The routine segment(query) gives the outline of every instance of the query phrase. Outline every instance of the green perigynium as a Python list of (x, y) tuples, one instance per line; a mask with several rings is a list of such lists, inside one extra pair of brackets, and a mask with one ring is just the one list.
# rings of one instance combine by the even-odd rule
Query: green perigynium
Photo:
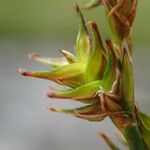
[[(27, 71), (23, 69), (19, 69), (19, 72), (23, 75), (29, 77), (35, 77), (50, 80), (62, 85), (70, 87), (68, 90), (60, 90), (51, 88), (47, 93), (47, 96), (51, 98), (63, 98), (84, 103), (84, 106), (79, 108), (69, 109), (49, 108), (55, 112), (60, 112), (68, 114), (90, 121), (100, 121), (109, 116), (112, 121), (121, 132), (125, 138), (130, 150), (146, 150), (150, 149), (150, 118), (146, 115), (140, 112), (135, 103), (134, 88), (132, 57), (132, 42), (131, 38), (132, 34), (132, 26), (136, 12), (137, 0), (93, 0), (83, 8), (88, 9), (102, 4), (105, 7), (107, 16), (112, 33), (112, 38), (108, 39), (102, 40), (96, 23), (92, 21), (85, 23), (82, 13), (77, 5), (75, 7), (79, 22), (79, 30), (75, 46), (75, 55), (65, 50), (60, 50), (60, 51), (64, 57), (60, 58), (49, 58), (40, 56), (36, 54), (30, 54), (29, 58), (49, 65), (53, 67), (53, 70), (41, 71)], [(106, 135), (102, 134), (103, 138), (112, 150), (118, 149)]]

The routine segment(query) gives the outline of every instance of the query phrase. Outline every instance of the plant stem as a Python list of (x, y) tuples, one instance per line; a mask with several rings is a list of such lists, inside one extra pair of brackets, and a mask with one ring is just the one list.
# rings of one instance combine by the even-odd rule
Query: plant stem
[(124, 137), (125, 137), (130, 149), (131, 150), (144, 150), (144, 147), (143, 142), (141, 137), (140, 132), (138, 128), (137, 124), (132, 124), (128, 126), (127, 126), (125, 130)]

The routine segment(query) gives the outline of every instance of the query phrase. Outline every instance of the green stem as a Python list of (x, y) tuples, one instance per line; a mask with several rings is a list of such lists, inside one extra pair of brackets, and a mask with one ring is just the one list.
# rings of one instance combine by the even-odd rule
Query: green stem
[(122, 134), (123, 134), (124, 138), (125, 138), (130, 150), (145, 150), (143, 140), (140, 133), (139, 128), (137, 123), (136, 118), (135, 118), (132, 116), (125, 116), (119, 115), (121, 116), (115, 116), (111, 117), (111, 119), (112, 121)]
[(127, 142), (129, 146), (129, 149), (132, 150), (144, 150), (144, 148), (143, 141), (141, 137), (140, 132), (136, 124), (132, 124), (128, 126), (127, 126), (125, 130), (124, 137), (125, 137)]

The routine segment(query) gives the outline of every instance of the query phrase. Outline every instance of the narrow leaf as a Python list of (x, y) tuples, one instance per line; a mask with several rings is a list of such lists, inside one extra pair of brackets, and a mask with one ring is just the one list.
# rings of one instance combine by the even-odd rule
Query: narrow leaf
[(98, 103), (93, 103), (89, 105), (88, 105), (73, 109), (56, 109), (52, 108), (50, 109), (58, 112), (62, 112), (75, 115), (80, 114), (88, 114), (92, 112), (96, 112), (96, 111), (100, 110), (100, 105), (99, 107)]
[(19, 69), (20, 74), (24, 75), (25, 76), (40, 78), (50, 80), (56, 81), (60, 81), (61, 82), (63, 80), (71, 78), (75, 78), (83, 74), (84, 74), (85, 66), (84, 64), (80, 63), (75, 63), (67, 65), (48, 71), (27, 71), (23, 69)]
[(79, 32), (77, 38), (76, 45), (75, 50), (76, 48), (76, 55), (79, 62), (84, 62), (84, 64), (87, 60), (89, 56), (90, 52), (90, 41), (87, 29), (85, 25), (85, 21), (84, 20), (81, 12), (78, 6), (76, 4), (76, 9), (79, 20)]
[(120, 150), (112, 141), (106, 134), (101, 132), (100, 135), (103, 139), (105, 142), (106, 144), (107, 142), (107, 144), (111, 150)]
[(100, 121), (102, 120), (107, 116), (100, 113), (102, 113), (100, 107), (101, 106), (97, 103), (93, 103), (93, 104), (88, 105), (73, 109), (64, 109), (50, 108), (52, 110), (50, 111), (59, 112), (72, 115), (76, 117), (90, 121)]
[(133, 112), (134, 110), (134, 86), (133, 73), (132, 62), (130, 58), (129, 54), (126, 49), (124, 49), (123, 60), (122, 65), (121, 80), (121, 98), (124, 106), (127, 112), (128, 111)]
[(59, 98), (76, 99), (80, 100), (83, 101), (81, 100), (92, 98), (99, 89), (100, 84), (101, 86), (101, 81), (99, 80), (97, 81), (95, 81), (82, 85), (81, 86), (74, 89), (70, 89), (65, 91), (58, 91), (48, 92), (48, 94), (46, 94), (50, 97)]
[(143, 139), (146, 146), (150, 149), (150, 129), (146, 126), (144, 126), (146, 125), (142, 123), (140, 126), (140, 129), (141, 135)]
[(67, 65), (69, 63), (64, 59), (66, 58), (50, 58), (42, 56), (39, 56), (41, 55), (34, 53), (32, 53), (28, 55), (29, 59), (31, 59), (44, 64), (47, 64), (53, 67), (57, 67), (55, 68), (60, 67), (64, 65)]
[(140, 120), (141, 118), (140, 128), (139, 126), (141, 134), (145, 144), (148, 148), (149, 150), (150, 148), (150, 117), (147, 115), (143, 113), (140, 113)]
[(94, 37), (93, 48), (93, 50), (91, 56), (89, 58), (88, 63), (86, 67), (86, 79), (88, 82), (96, 80), (102, 79), (105, 66), (104, 67), (105, 63), (105, 59), (103, 54), (105, 53), (105, 52), (101, 38), (100, 34), (98, 30), (98, 28), (95, 22), (90, 23), (92, 24), (92, 29)]
[(108, 55), (107, 63), (103, 77), (103, 84), (102, 84), (105, 91), (108, 92), (111, 90), (116, 78), (116, 67), (114, 61), (114, 59), (111, 53)]
[(150, 116), (147, 115), (143, 113), (140, 113), (140, 116), (142, 121), (146, 126), (150, 128)]

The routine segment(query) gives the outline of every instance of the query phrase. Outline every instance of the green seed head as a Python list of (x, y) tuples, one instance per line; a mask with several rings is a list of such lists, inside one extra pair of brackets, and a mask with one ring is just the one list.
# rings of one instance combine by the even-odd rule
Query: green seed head
[[(37, 54), (30, 54), (29, 58), (48, 65), (54, 69), (43, 71), (28, 71), (24, 69), (19, 69), (20, 74), (27, 77), (34, 77), (53, 81), (60, 85), (69, 86), (68, 90), (52, 88), (46, 93), (49, 98), (66, 99), (79, 102), (85, 104), (81, 107), (72, 109), (63, 109), (50, 107), (50, 111), (65, 113), (83, 119), (90, 121), (100, 121), (109, 116), (117, 127), (123, 134), (131, 150), (137, 150), (150, 149), (150, 119), (147, 115), (140, 113), (135, 104), (133, 71), (132, 60), (132, 55), (131, 36), (132, 26), (136, 12), (137, 0), (93, 0), (83, 8), (87, 9), (95, 7), (102, 4), (106, 10), (112, 33), (112, 39), (108, 39), (102, 40), (99, 30), (95, 22), (93, 21), (86, 23), (82, 14), (78, 6), (76, 4), (75, 9), (77, 13), (79, 24), (79, 29), (75, 46), (75, 54), (65, 50), (58, 50), (62, 53), (63, 57), (59, 58), (49, 58), (41, 56)], [(104, 134), (101, 135), (111, 149), (118, 150), (118, 147)]]
[[(27, 71), (23, 69), (19, 69), (19, 72), (23, 75), (29, 77), (34, 77), (44, 79), (51, 80), (59, 84), (66, 86), (66, 85), (71, 88), (67, 90), (63, 90), (51, 89), (47, 92), (47, 96), (51, 98), (63, 98), (81, 102), (82, 103), (86, 103), (86, 105), (79, 108), (69, 110), (63, 109), (51, 108), (52, 111), (67, 113), (77, 117), (91, 121), (99, 121), (103, 119), (107, 116), (112, 115), (118, 111), (122, 111), (119, 101), (119, 96), (116, 95), (116, 90), (114, 85), (118, 84), (118, 80), (116, 57), (114, 53), (114, 48), (112, 44), (111, 40), (106, 40), (106, 43), (102, 41), (98, 28), (95, 22), (92, 21), (86, 25), (82, 14), (78, 6), (76, 4), (76, 10), (79, 22), (79, 30), (76, 42), (75, 49), (76, 49), (75, 54), (73, 54), (65, 50), (60, 50), (64, 57), (60, 58), (48, 58), (44, 57), (34, 54), (29, 55), (30, 58), (35, 60), (49, 65), (53, 67), (53, 70), (41, 71), (42, 72), (36, 71)], [(91, 34), (88, 33), (88, 29), (91, 29)], [(88, 36), (92, 34), (92, 37)]]

